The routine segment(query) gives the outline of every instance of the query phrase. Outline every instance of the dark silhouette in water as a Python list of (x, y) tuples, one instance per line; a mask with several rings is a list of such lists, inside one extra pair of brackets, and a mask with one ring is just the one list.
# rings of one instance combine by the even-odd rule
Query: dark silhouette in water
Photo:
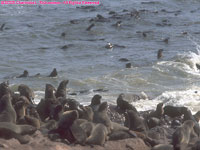
[(1, 25), (0, 30), (1, 31), (3, 31), (3, 29), (5, 25), (5, 23)]
[(86, 30), (86, 31), (90, 31), (91, 29), (92, 28), (96, 25), (94, 23), (90, 25)]
[(18, 78), (28, 77), (29, 75), (28, 71), (26, 70), (24, 70), (23, 74), (17, 77)]
[(58, 74), (56, 69), (55, 67), (48, 77), (56, 77)]
[(159, 49), (157, 55), (157, 59), (160, 59), (162, 56), (163, 49)]

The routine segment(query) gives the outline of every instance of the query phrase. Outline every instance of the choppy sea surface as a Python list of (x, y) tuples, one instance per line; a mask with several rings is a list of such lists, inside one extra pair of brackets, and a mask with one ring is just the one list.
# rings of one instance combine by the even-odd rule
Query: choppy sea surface
[[(87, 7), (78, 5), (0, 5), (0, 26), (5, 25), (0, 33), (0, 82), (8, 80), (12, 89), (17, 91), (17, 86), (23, 83), (31, 87), (35, 91), (37, 103), (44, 96), (45, 84), (49, 83), (57, 87), (60, 81), (69, 78), (68, 93), (77, 93), (77, 95), (67, 95), (83, 104), (88, 104), (95, 94), (102, 94), (103, 100), (115, 104), (117, 98), (120, 93), (125, 93), (129, 95), (136, 94), (140, 95), (142, 91), (148, 95), (150, 100), (140, 100), (132, 103), (139, 110), (146, 110), (155, 108), (157, 103), (162, 101), (167, 104), (179, 106), (183, 105), (188, 107), (194, 112), (200, 110), (200, 71), (195, 64), (200, 64), (200, 0), (154, 0), (100, 0), (100, 5)], [(30, 77), (40, 72), (41, 77), (15, 78), (28, 69)], [(54, 68), (57, 68), (58, 74), (58, 78), (51, 78), (47, 77)], [(163, 49), (163, 57), (157, 60), (157, 52), (159, 49)], [(106, 48), (107, 43), (111, 43), (115, 46), (111, 49)], [(93, 22), (95, 26), (89, 31), (85, 31)], [(132, 68), (125, 68), (126, 63), (132, 63)], [(122, 58), (127, 58), (129, 62), (122, 62), (118, 60)], [(121, 21), (120, 26), (115, 26), (117, 21)], [(98, 14), (104, 17), (102, 20), (97, 17)], [(168, 42), (163, 41), (168, 38)]]

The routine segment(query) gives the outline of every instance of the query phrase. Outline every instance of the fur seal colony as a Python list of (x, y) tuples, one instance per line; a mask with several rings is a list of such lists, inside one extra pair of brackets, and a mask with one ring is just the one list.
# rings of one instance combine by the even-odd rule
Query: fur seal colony
[[(16, 94), (10, 89), (8, 81), (0, 84), (0, 138), (7, 139), (13, 138), (17, 140), (22, 144), (26, 144), (30, 142), (30, 138), (26, 138), (26, 136), (33, 136), (36, 131), (40, 132), (51, 140), (54, 141), (58, 141), (69, 145), (74, 144), (79, 144), (83, 146), (92, 146), (97, 145), (104, 146), (107, 141), (114, 141), (131, 138), (140, 138), (151, 150), (182, 150), (180, 149), (188, 150), (198, 148), (199, 134), (199, 121), (200, 111), (193, 115), (187, 107), (178, 107), (167, 105), (163, 103), (157, 104), (157, 109), (144, 112), (140, 112), (134, 107), (134, 103), (129, 103), (125, 98), (125, 94), (121, 93), (116, 99), (116, 105), (110, 105), (107, 101), (101, 102), (102, 96), (98, 94), (94, 95), (91, 100), (91, 104), (87, 106), (82, 105), (74, 99), (69, 99), (67, 93), (67, 85), (70, 80), (62, 80), (57, 89), (52, 85), (47, 83), (45, 89), (45, 96), (37, 105), (33, 103), (34, 91), (26, 85), (21, 84), (17, 87), (20, 94)], [(115, 121), (115, 114), (123, 118), (125, 115), (125, 119), (120, 122)]]

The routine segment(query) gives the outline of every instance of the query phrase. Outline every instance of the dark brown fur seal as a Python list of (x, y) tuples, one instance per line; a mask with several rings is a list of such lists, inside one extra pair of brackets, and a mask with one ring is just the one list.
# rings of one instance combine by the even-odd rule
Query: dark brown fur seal
[(55, 67), (48, 77), (56, 77), (58, 74), (56, 69)]
[(45, 91), (45, 100), (50, 99), (51, 99), (55, 100), (56, 98), (55, 93), (54, 95), (54, 91), (56, 91), (54, 87), (50, 84), (46, 84)]
[(111, 121), (107, 114), (107, 109), (108, 105), (107, 102), (102, 102), (104, 103), (101, 103), (97, 112), (94, 112), (93, 122), (96, 123), (101, 123), (105, 125), (107, 128), (109, 134), (113, 128), (112, 125)]
[(0, 114), (0, 122), (9, 122), (16, 123), (16, 120), (17, 116), (16, 118), (16, 113), (11, 103), (11, 97), (8, 93), (8, 95), (5, 95), (1, 98), (0, 103), (0, 111), (1, 109)]
[(14, 106), (17, 116), (17, 120), (24, 118), (24, 117), (26, 114), (26, 109), (27, 107), (30, 103), (28, 99), (24, 96), (20, 96), (19, 101), (18, 99), (18, 103), (17, 101)]
[(176, 117), (178, 117), (184, 114), (185, 111), (187, 111), (187, 108), (185, 107), (177, 107), (168, 105), (164, 107), (164, 115), (166, 115), (173, 118)]
[(9, 85), (8, 81), (6, 82), (4, 82), (0, 84), (0, 100), (2, 97), (3, 96), (7, 94), (10, 94), (12, 97), (13, 94), (9, 87)]
[(186, 147), (189, 142), (191, 133), (195, 124), (194, 123), (192, 120), (188, 120), (184, 122), (182, 126), (177, 128), (175, 132), (173, 133), (172, 138), (172, 144), (174, 148), (174, 150), (176, 150), (180, 149), (180, 146), (184, 146), (185, 145)]
[(23, 74), (18, 76), (17, 78), (24, 78), (29, 76), (29, 74), (27, 70), (24, 70)]
[(137, 112), (136, 108), (132, 105), (126, 101), (124, 99), (125, 95), (123, 93), (119, 95), (117, 99), (117, 107), (124, 111), (128, 110), (132, 110), (136, 112)]
[(18, 86), (18, 91), (20, 92), (20, 96), (24, 96), (28, 98), (31, 104), (33, 104), (33, 101), (35, 96), (33, 90), (32, 90), (26, 85), (22, 84)]
[(37, 128), (38, 130), (40, 127), (40, 120), (34, 117), (29, 116), (25, 116), (24, 118), (27, 124)]
[(156, 111), (151, 112), (149, 115), (149, 117), (155, 117), (159, 119), (163, 116), (164, 112), (163, 105), (163, 103), (159, 103), (157, 106)]
[(15, 138), (22, 144), (23, 144), (30, 142), (21, 135), (32, 134), (37, 130), (35, 127), (27, 125), (17, 125), (12, 123), (6, 122), (1, 122), (0, 125), (0, 137), (2, 137), (6, 139)]
[(97, 111), (100, 104), (101, 104), (101, 100), (102, 96), (97, 94), (96, 95), (95, 94), (91, 100), (91, 104), (89, 106), (94, 110), (92, 111)]
[(55, 94), (56, 98), (61, 97), (67, 98), (66, 97), (66, 87), (69, 81), (70, 80), (63, 80), (59, 85)]
[(82, 117), (80, 118), (85, 119), (89, 121), (93, 121), (94, 113), (91, 107), (89, 106), (84, 106), (80, 108), (83, 110), (82, 115)]
[(157, 59), (160, 59), (162, 56), (163, 49), (159, 49), (157, 55)]
[(98, 145), (103, 145), (107, 139), (107, 137), (108, 131), (106, 126), (100, 123), (96, 125), (93, 130), (90, 136), (87, 138), (86, 142), (87, 144)]
[(126, 120), (128, 120), (127, 123), (128, 121), (128, 125), (127, 127), (131, 130), (141, 132), (146, 131), (146, 126), (143, 119), (139, 117), (138, 113), (134, 112), (136, 111), (131, 110), (127, 110), (127, 114), (125, 116)]

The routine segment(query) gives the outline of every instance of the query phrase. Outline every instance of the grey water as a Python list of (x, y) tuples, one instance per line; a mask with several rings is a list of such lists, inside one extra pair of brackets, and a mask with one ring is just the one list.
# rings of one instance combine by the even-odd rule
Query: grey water
[[(139, 94), (143, 91), (152, 99), (163, 95), (164, 99), (170, 101), (169, 93), (179, 100), (179, 103), (185, 102), (189, 106), (195, 111), (200, 104), (200, 95), (193, 93), (200, 89), (200, 72), (195, 64), (200, 62), (200, 56), (198, 52), (200, 41), (200, 0), (154, 0), (100, 0), (100, 5), (95, 5), (88, 7), (76, 5), (0, 5), (0, 25), (5, 24), (4, 28), (0, 33), (0, 82), (9, 80), (12, 89), (16, 90), (18, 85), (23, 83), (29, 85), (35, 92), (38, 100), (44, 96), (45, 83), (50, 83), (56, 86), (64, 79), (69, 79), (68, 93), (78, 93), (74, 96), (69, 96), (83, 103), (89, 103), (93, 95), (98, 94), (103, 95), (103, 99), (114, 104), (119, 93)], [(23, 73), (24, 70), (28, 70), (30, 75), (34, 75), (40, 73), (42, 77), (14, 78)], [(150, 103), (143, 101), (137, 103), (137, 107), (151, 106), (155, 107), (157, 102)], [(51, 78), (47, 77), (54, 68), (57, 68), (58, 74), (58, 78)], [(159, 49), (163, 49), (163, 57), (157, 60), (157, 52)], [(109, 42), (115, 46), (111, 49), (104, 48)], [(103, 21), (95, 20), (98, 14), (104, 17)], [(85, 31), (93, 22), (96, 25), (89, 31)], [(125, 68), (125, 63), (132, 63), (132, 68)], [(121, 26), (117, 27), (112, 25), (121, 20)], [(127, 58), (129, 62), (122, 62), (118, 60), (121, 58)], [(162, 40), (169, 38), (168, 43)], [(103, 89), (103, 92), (94, 90)], [(173, 104), (176, 104), (176, 100), (173, 100)], [(63, 32), (66, 36), (61, 36)], [(175, 91), (184, 93), (180, 94)]]

